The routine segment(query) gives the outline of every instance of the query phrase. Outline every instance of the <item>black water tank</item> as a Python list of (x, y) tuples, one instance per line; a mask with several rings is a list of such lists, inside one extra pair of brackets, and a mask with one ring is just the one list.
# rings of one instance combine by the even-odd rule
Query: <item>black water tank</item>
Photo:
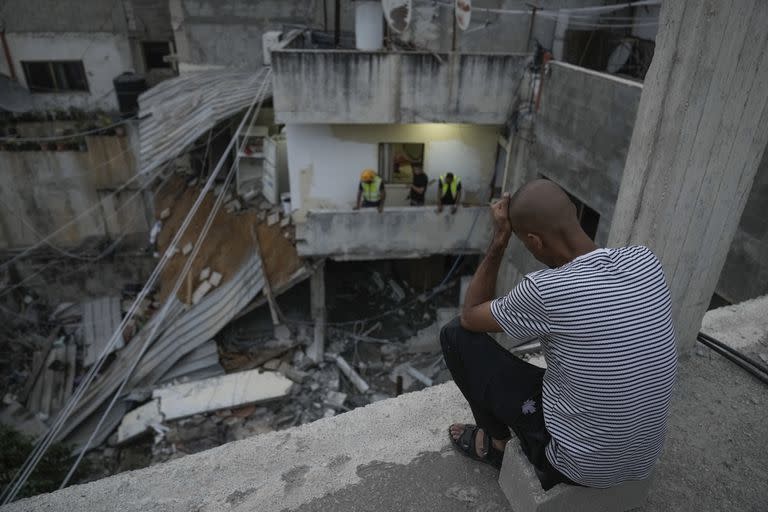
[(123, 117), (129, 117), (137, 114), (138, 110), (138, 96), (148, 89), (147, 82), (143, 76), (130, 72), (124, 72), (113, 80), (114, 87), (117, 97), (120, 111)]

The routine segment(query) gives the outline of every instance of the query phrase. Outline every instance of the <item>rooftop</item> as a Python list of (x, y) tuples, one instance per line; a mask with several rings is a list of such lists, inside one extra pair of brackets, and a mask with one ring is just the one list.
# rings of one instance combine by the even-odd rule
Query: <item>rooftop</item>
[[(248, 510), (275, 511), (444, 510), (507, 510), (507, 504), (497, 485), (495, 470), (455, 454), (445, 433), (449, 422), (469, 420), (470, 412), (453, 382), (372, 404), (342, 415), (287, 430), (260, 435), (167, 463), (16, 502), (3, 509), (8, 512), (68, 510), (111, 511), (213, 511)], [(645, 511), (677, 511), (766, 510), (768, 505), (763, 483), (768, 480), (768, 458), (762, 448), (768, 433), (768, 396), (762, 383), (715, 353), (703, 348), (681, 362), (680, 379), (671, 417), (667, 443)], [(729, 343), (733, 337), (729, 325), (738, 322), (739, 349), (748, 352), (767, 352), (764, 321), (759, 312), (768, 308), (768, 298), (709, 312), (704, 321), (704, 331)]]

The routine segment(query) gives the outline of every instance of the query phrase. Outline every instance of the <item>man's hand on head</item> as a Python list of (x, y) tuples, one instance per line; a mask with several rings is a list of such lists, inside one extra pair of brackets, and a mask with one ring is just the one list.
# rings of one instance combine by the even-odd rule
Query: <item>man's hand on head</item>
[(502, 197), (491, 205), (492, 214), (495, 231), (494, 234), (494, 242), (501, 244), (506, 247), (512, 235), (512, 228), (509, 216), (510, 193), (504, 193)]

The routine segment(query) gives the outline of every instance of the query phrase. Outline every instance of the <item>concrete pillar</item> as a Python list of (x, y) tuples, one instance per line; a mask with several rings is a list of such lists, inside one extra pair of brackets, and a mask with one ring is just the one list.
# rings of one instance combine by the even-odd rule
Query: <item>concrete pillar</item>
[(661, 260), (672, 292), (673, 313), (682, 352), (691, 348), (716, 284), (768, 139), (768, 2), (761, 0), (735, 0), (731, 2), (692, 0), (663, 2), (654, 58), (646, 78), (609, 238), (609, 246), (640, 244), (648, 245)]
[(310, 289), (311, 313), (314, 324), (313, 344), (308, 348), (307, 353), (308, 357), (317, 363), (323, 360), (324, 354), (324, 349), (326, 321), (325, 285), (324, 270), (324, 261), (316, 269), (310, 279)]

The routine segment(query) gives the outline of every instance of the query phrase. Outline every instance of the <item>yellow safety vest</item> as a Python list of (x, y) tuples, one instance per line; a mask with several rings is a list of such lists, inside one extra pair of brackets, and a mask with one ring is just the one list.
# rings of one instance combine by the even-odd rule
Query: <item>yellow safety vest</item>
[[(460, 182), (460, 178), (454, 176), (453, 180), (450, 185), (451, 196), (456, 199), (458, 186)], [(441, 197), (445, 196), (448, 189), (448, 184), (445, 180), (445, 175), (440, 177), (440, 183), (442, 188)]]
[(361, 182), (363, 190), (363, 197), (366, 201), (371, 202), (375, 202), (379, 201), (381, 197), (380, 190), (382, 179), (377, 176), (371, 183)]

